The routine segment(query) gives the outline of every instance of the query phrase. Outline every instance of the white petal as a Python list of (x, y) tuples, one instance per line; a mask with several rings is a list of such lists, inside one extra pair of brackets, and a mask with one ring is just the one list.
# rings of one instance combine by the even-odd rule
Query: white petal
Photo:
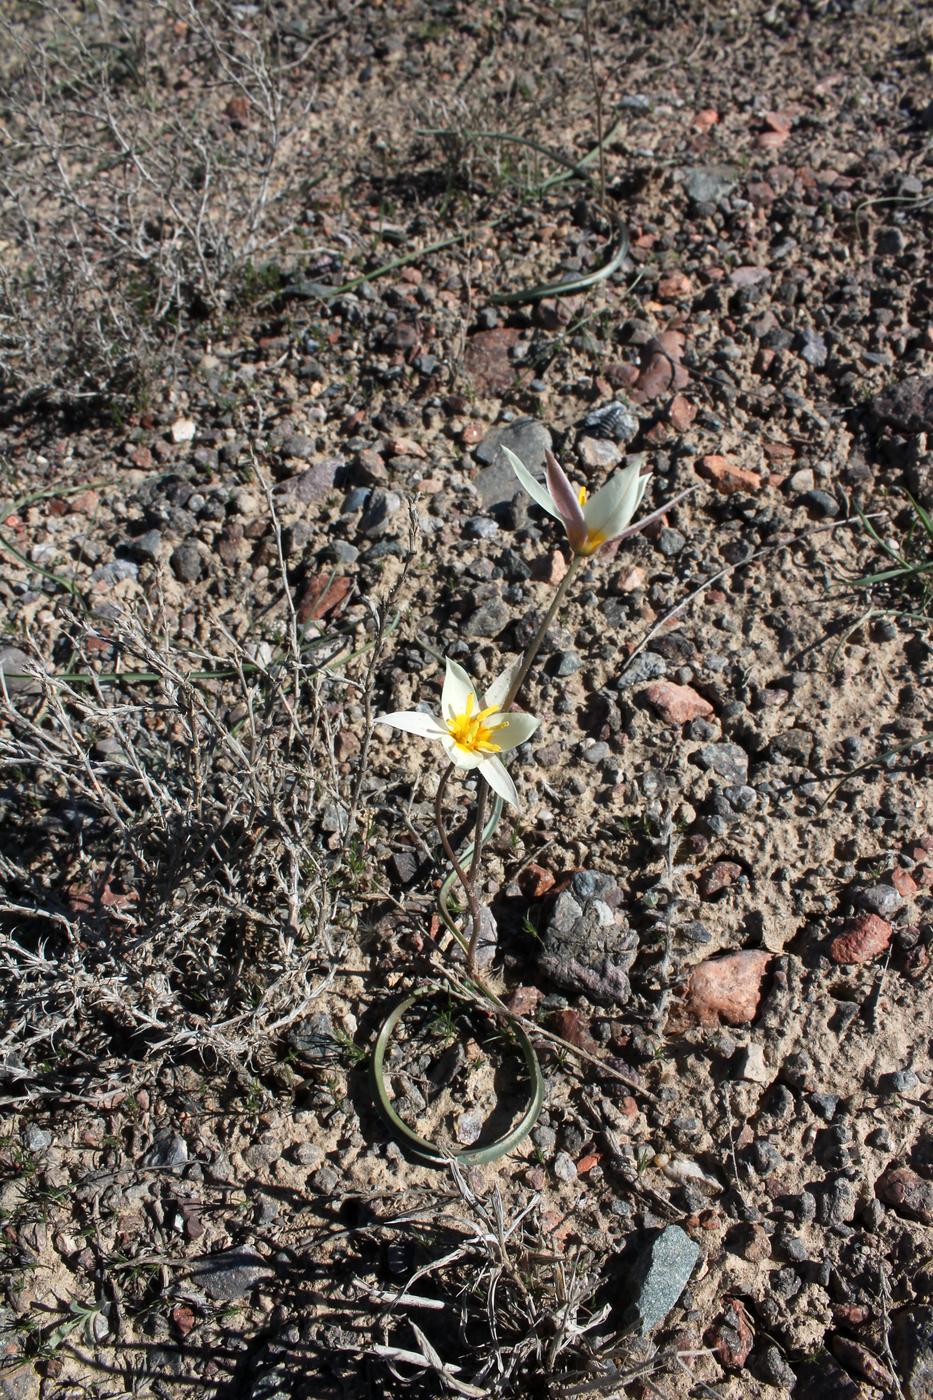
[(560, 512), (546, 487), (535, 479), (514, 452), (503, 445), (501, 449), (507, 461), (511, 466), (522, 486), (541, 508), (556, 518), (561, 519)]
[(482, 760), (479, 765), (481, 775), (493, 790), (506, 801), (513, 805), (518, 805), (518, 796), (516, 788), (503, 763), (496, 757), (483, 756)]
[(539, 726), (539, 719), (522, 712), (513, 712), (506, 715), (495, 715), (490, 717), (489, 724), (492, 726), (504, 721), (503, 727), (497, 728), (490, 740), (498, 745), (502, 752), (507, 752), (529, 739)]
[(587, 529), (590, 533), (603, 535), (607, 539), (611, 539), (629, 524), (639, 498), (639, 477), (640, 467), (636, 463), (615, 474), (587, 503), (584, 512)]
[(408, 711), (376, 716), (374, 724), (383, 724), (430, 739), (438, 739), (447, 733), (435, 716), (419, 711)]
[(449, 760), (457, 767), (463, 769), (471, 769), (480, 765), (483, 755), (475, 752), (462, 749), (455, 741), (451, 735), (445, 731), (439, 737)]
[(520, 658), (496, 678), (485, 692), (484, 701), (484, 709), (492, 706), (500, 707), (504, 704), (514, 681), (522, 666), (523, 662)]
[(476, 696), (476, 688), (465, 670), (457, 662), (447, 659), (445, 677), (442, 695), (442, 714), (445, 719), (464, 714), (467, 710), (469, 698), (472, 694), (474, 700), (473, 714), (479, 711), (479, 707)]

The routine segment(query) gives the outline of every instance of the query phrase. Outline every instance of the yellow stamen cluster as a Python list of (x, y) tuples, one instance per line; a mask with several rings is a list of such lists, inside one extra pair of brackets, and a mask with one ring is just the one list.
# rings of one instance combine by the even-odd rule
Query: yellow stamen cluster
[(581, 507), (586, 504), (588, 497), (588, 492), (586, 486), (580, 486), (578, 493), (578, 501)]
[(486, 723), (489, 717), (498, 712), (495, 706), (488, 707), (474, 714), (475, 697), (472, 693), (468, 696), (465, 712), (459, 715), (452, 715), (447, 718), (446, 723), (448, 731), (458, 746), (466, 751), (476, 753), (499, 753), (502, 747), (491, 741), (491, 736), (508, 725), (508, 719), (503, 719), (498, 724), (490, 725)]

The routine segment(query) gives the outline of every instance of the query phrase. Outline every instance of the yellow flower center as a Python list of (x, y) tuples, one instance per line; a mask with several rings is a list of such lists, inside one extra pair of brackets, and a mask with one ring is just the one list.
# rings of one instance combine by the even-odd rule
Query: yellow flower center
[(476, 702), (475, 694), (470, 693), (467, 698), (465, 711), (459, 715), (452, 715), (445, 720), (448, 731), (459, 748), (472, 753), (499, 753), (502, 747), (491, 741), (491, 736), (502, 729), (508, 727), (509, 722), (506, 718), (495, 724), (491, 725), (486, 722), (490, 716), (498, 712), (497, 707), (492, 706), (473, 713)]
[(589, 531), (583, 544), (577, 549), (577, 553), (584, 556), (589, 556), (596, 552), (597, 549), (607, 541), (607, 536), (604, 532), (598, 531)]
[(585, 505), (588, 498), (588, 492), (586, 486), (580, 486), (578, 493), (578, 501), (581, 507)]

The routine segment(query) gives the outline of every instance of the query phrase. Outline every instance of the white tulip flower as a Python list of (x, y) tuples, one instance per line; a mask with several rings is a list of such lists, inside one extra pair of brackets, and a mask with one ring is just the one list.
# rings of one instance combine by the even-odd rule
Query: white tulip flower
[[(629, 525), (643, 498), (648, 480), (636, 463), (619, 471), (590, 498), (584, 486), (576, 491), (552, 453), (547, 452), (546, 485), (538, 481), (511, 450), (503, 445), (502, 450), (523, 487), (541, 508), (563, 522), (572, 551), (577, 555), (590, 556), (602, 545), (627, 533)], [(639, 529), (664, 512), (657, 512), (634, 528)]]
[(441, 743), (451, 763), (462, 769), (476, 768), (492, 789), (507, 802), (518, 805), (517, 789), (498, 755), (508, 752), (529, 738), (538, 727), (539, 721), (526, 713), (501, 711), (516, 671), (512, 667), (497, 678), (482, 697), (464, 669), (448, 658), (442, 694), (442, 719), (421, 711), (396, 712), (376, 717), (375, 723), (385, 724)]

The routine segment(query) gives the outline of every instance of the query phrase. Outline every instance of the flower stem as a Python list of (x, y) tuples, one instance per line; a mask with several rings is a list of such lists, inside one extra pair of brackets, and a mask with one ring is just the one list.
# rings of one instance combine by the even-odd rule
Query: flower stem
[(480, 868), (488, 791), (488, 784), (482, 776), (478, 774), (477, 783), (477, 798), (473, 852), (470, 864), (470, 875), (473, 896), (471, 900), (472, 930), (466, 957), (467, 974), (474, 976), (476, 955), (482, 923), (482, 907), (475, 892), (475, 877)]
[(452, 762), (445, 770), (438, 786), (434, 805), (435, 821), (444, 851), (466, 893), (472, 920), (472, 934), (466, 949), (468, 975), (472, 976), (475, 957), (475, 950), (481, 923), (482, 914), (473, 879), (476, 870), (483, 825), (482, 815), (485, 807), (485, 784), (481, 782), (478, 810), (477, 841), (470, 861), (469, 874), (465, 871), (453, 849), (447, 831), (443, 813), (443, 803), (449, 781), (455, 767)]
[(545, 615), (526, 651), (519, 670), (513, 681), (502, 708), (506, 712), (516, 698), (527, 676), (544, 640), (546, 634), (570, 586), (586, 556), (575, 554), (564, 577), (560, 583)]

